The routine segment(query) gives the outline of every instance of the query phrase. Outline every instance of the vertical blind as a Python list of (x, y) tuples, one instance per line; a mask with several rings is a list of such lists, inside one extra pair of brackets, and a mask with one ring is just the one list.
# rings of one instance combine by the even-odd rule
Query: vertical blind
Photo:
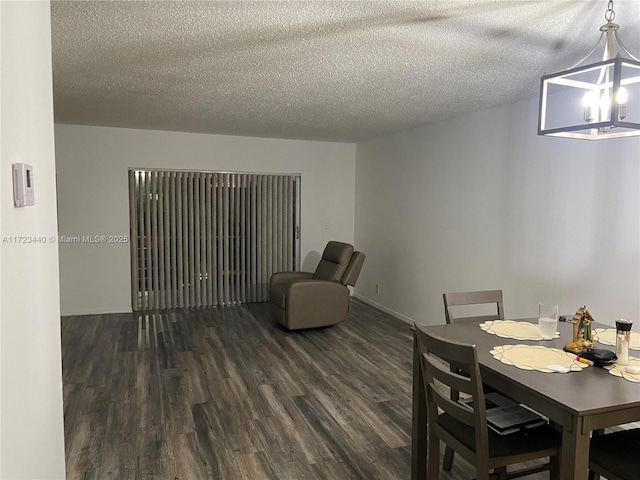
[(132, 283), (132, 307), (133, 311), (212, 306), (264, 301), (268, 300), (268, 282), (272, 272), (294, 270), (297, 264), (299, 176), (232, 173), (129, 170)]

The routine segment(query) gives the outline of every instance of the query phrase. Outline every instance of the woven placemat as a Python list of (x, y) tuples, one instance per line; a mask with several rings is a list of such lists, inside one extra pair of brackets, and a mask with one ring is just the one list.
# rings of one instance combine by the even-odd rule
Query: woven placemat
[[(538, 325), (533, 323), (523, 321), (503, 320), (495, 320), (493, 321), (489, 321), (479, 324), (480, 328), (488, 333), (496, 335), (503, 338), (508, 338), (518, 340), (544, 340), (540, 334)], [(556, 332), (554, 338), (559, 338), (560, 333)]]
[[(608, 370), (610, 374), (624, 379), (636, 383), (640, 383), (640, 373), (636, 374), (633, 374), (626, 371), (626, 366), (616, 364), (609, 366), (603, 367)], [(629, 365), (632, 366), (640, 367), (640, 358), (629, 357)]]
[[(521, 369), (528, 370), (534, 370), (546, 373), (567, 373), (571, 371), (580, 371), (589, 366), (576, 360), (576, 355), (564, 351), (560, 349), (547, 347), (538, 345), (509, 345), (495, 346), (490, 353), (498, 360), (505, 364), (514, 366)], [(564, 370), (557, 368), (561, 366)]]
[[(595, 336), (595, 340), (604, 345), (616, 346), (616, 329), (603, 329), (599, 328), (594, 330)], [(629, 349), (640, 350), (640, 333), (636, 332), (631, 332)]]

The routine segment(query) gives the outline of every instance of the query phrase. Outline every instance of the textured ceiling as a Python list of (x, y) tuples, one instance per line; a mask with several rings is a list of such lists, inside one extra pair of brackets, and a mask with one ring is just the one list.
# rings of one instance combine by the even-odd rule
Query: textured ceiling
[[(352, 142), (420, 126), (448, 116), (485, 109), (538, 95), (540, 75), (568, 68), (582, 58), (597, 41), (607, 5), (605, 0), (436, 0), (414, 1), (392, 0), (356, 1), (55, 1), (51, 2), (55, 119), (60, 123), (130, 127), (135, 128)], [(614, 5), (623, 43), (636, 57), (640, 56), (640, 0), (615, 0)]]

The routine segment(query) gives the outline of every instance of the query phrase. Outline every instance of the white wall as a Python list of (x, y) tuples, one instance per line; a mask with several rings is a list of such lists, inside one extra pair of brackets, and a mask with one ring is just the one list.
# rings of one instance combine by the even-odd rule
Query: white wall
[[(0, 315), (1, 420), (0, 479), (61, 479), (65, 478), (59, 304), (58, 253), (56, 243), (46, 241), (57, 233), (56, 209), (49, 2), (0, 2), (1, 73), (0, 226), (2, 267), (0, 276), (2, 285)], [(12, 206), (11, 164), (16, 162), (30, 163), (34, 166), (35, 206), (17, 209)], [(45, 243), (18, 243), (17, 236), (23, 240), (44, 238)]]
[[(352, 243), (354, 237), (355, 144), (272, 139), (68, 125), (55, 125), (60, 235), (74, 236), (91, 235), (129, 235), (129, 224), (127, 168), (134, 167), (210, 170), (271, 173), (301, 173), (301, 250), (303, 270), (313, 270), (327, 241), (333, 239)], [(120, 312), (131, 311), (129, 244), (60, 244), (60, 274), (61, 310), (63, 315)]]
[[(609, 323), (622, 316), (640, 324), (640, 138), (591, 141), (537, 137), (537, 99), (461, 117), (357, 145), (356, 180), (356, 243), (367, 255), (367, 263), (355, 293), (407, 319), (429, 324), (444, 323), (442, 292), (500, 289), (504, 291), (506, 317), (537, 316), (537, 301), (559, 302), (561, 314), (573, 313), (585, 303), (598, 321)], [(375, 294), (375, 283), (380, 284), (380, 294)]]

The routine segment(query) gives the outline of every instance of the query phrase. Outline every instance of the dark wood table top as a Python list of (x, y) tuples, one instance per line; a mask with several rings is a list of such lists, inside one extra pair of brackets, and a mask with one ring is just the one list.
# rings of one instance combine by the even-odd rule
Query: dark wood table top
[[(481, 330), (476, 322), (447, 325), (429, 326), (420, 327), (440, 336), (461, 342), (475, 344), (484, 381), (530, 406), (551, 417), (556, 417), (564, 413), (575, 415), (593, 415), (620, 409), (624, 410), (636, 407), (640, 408), (640, 383), (634, 383), (608, 373), (605, 369), (598, 367), (588, 367), (579, 372), (571, 372), (566, 374), (552, 373), (525, 370), (497, 361), (489, 351), (495, 346), (513, 344), (541, 345), (560, 349), (572, 339), (572, 323), (558, 322), (560, 338), (547, 341), (525, 341), (499, 337)], [(607, 325), (594, 323), (593, 328), (614, 328)], [(629, 355), (640, 357), (640, 351), (631, 350)], [(615, 350), (613, 346), (598, 346), (596, 347)], [(536, 323), (538, 319), (526, 319), (524, 320)], [(515, 382), (519, 384), (517, 388), (509, 387)], [(556, 403), (558, 408), (548, 407)]]

